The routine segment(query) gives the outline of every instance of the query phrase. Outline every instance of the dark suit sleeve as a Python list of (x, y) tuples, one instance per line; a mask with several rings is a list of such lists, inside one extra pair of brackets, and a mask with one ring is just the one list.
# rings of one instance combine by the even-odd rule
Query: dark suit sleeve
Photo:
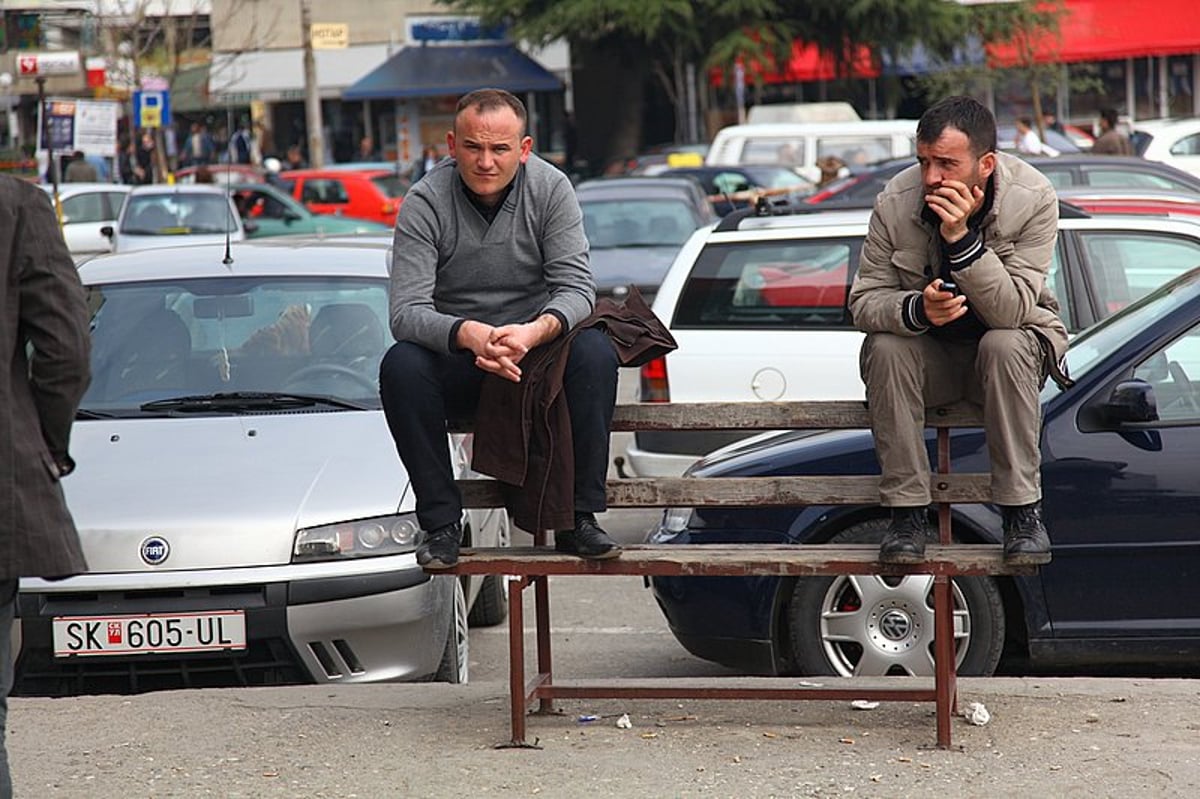
[(30, 345), (30, 381), (43, 437), (56, 462), (67, 471), (71, 463), (68, 453), (70, 430), (81, 398), (90, 380), (89, 316), (83, 287), (47, 196), (35, 186), (25, 184), (16, 190), (17, 202), (11, 211), (17, 216), (11, 254), (18, 278), (20, 338)]

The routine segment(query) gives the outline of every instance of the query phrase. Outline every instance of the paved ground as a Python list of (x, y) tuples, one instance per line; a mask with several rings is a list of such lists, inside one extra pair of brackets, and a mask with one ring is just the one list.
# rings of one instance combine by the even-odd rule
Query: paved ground
[[(582, 796), (704, 797), (910, 796), (993, 797), (1200, 796), (1200, 682), (1179, 679), (997, 679), (960, 681), (962, 703), (980, 701), (993, 717), (984, 727), (956, 719), (952, 751), (935, 750), (932, 704), (886, 703), (873, 710), (854, 710), (845, 702), (735, 702), (582, 700), (561, 702), (562, 715), (529, 719), (529, 741), (537, 737), (540, 750), (494, 749), (509, 737), (506, 684), (494, 679), (464, 686), (412, 685), (205, 690), (126, 697), (12, 700), (9, 743), (18, 797), (343, 797)], [(634, 726), (619, 730), (614, 721), (627, 711)], [(576, 720), (584, 712), (601, 716), (589, 724)]]

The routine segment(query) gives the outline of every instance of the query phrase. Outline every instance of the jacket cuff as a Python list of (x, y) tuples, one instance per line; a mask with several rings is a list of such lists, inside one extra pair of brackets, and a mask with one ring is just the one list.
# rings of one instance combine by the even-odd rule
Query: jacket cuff
[(460, 347), (457, 342), (457, 336), (460, 328), (465, 323), (466, 319), (458, 319), (453, 324), (450, 329), (447, 342), (448, 352), (453, 353), (459, 352), (465, 349)]
[(925, 332), (931, 326), (923, 305), (923, 295), (919, 293), (913, 293), (906, 298), (902, 306), (902, 320), (906, 328), (915, 333)]
[(984, 247), (978, 230), (970, 229), (964, 237), (956, 242), (945, 244), (945, 253), (948, 264), (951, 270), (958, 270), (971, 264), (982, 255)]

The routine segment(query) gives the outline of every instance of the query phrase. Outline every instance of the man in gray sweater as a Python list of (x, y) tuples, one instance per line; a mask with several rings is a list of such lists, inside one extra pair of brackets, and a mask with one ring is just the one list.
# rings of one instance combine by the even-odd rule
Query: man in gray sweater
[[(461, 97), (447, 142), (450, 157), (436, 164), (407, 194), (396, 221), (390, 291), (390, 324), (396, 342), (381, 362), (380, 391), (388, 424), (415, 490), (418, 520), (426, 534), (416, 553), (419, 563), (433, 570), (455, 565), (462, 536), (462, 499), (454, 480), (446, 436), (446, 419), (474, 418), (483, 379), (488, 373), (518, 383), (522, 378), (521, 361), (527, 352), (568, 332), (593, 311), (595, 294), (581, 212), (570, 182), (559, 170), (531, 153), (525, 108), (518, 98), (500, 89), (480, 89)], [(609, 436), (617, 383), (617, 356), (610, 341), (599, 328), (580, 331), (570, 345), (564, 389), (570, 414), (575, 466), (575, 529), (555, 531), (556, 549), (592, 559), (618, 556), (620, 547), (597, 525), (594, 514), (605, 510)]]

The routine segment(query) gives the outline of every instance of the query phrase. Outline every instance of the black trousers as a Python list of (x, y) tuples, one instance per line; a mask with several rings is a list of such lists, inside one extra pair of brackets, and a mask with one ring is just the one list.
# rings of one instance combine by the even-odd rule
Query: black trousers
[[(446, 419), (474, 419), (485, 373), (475, 366), (472, 352), (441, 354), (409, 341), (393, 344), (382, 360), (380, 370), (380, 393), (388, 425), (415, 492), (418, 521), (426, 532), (461, 520), (463, 499), (456, 485), (447, 442)], [(579, 512), (601, 512), (607, 509), (605, 487), (609, 455), (609, 436), (616, 397), (618, 361), (612, 342), (599, 328), (580, 331), (571, 342), (564, 378), (564, 391), (570, 414), (575, 466), (574, 507)]]

